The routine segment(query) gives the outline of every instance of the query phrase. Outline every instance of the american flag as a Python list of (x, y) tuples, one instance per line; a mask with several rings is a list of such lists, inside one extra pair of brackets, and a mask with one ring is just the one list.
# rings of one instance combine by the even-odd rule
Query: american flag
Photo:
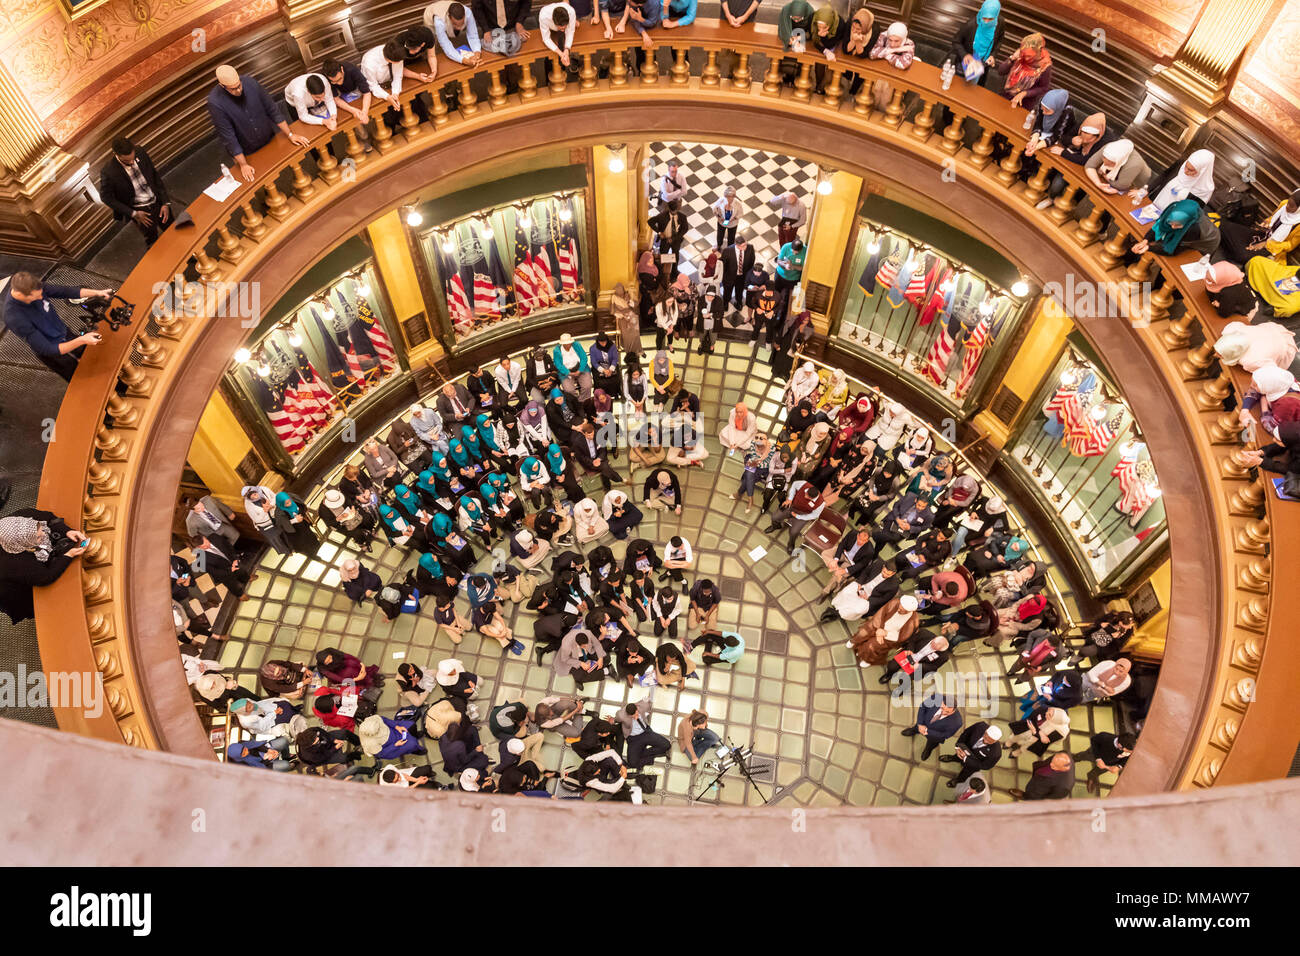
[(309, 396), (313, 403), (313, 413), (319, 425), (327, 424), (333, 416), (334, 408), (333, 395), (302, 349), (298, 348), (295, 353), (298, 369), (298, 392), (300, 401)]
[(558, 247), (560, 277), (563, 291), (567, 293), (576, 293), (580, 287), (578, 268), (578, 256), (575, 241), (570, 238), (563, 241)]
[(385, 373), (392, 373), (397, 367), (394, 349), (390, 340), (365, 298), (358, 295), (357, 299), (358, 319), (363, 326)]
[(962, 364), (955, 391), (957, 397), (963, 397), (971, 385), (978, 370), (989, 341), (990, 319), (986, 317), (980, 319), (967, 338)]
[(1111, 475), (1117, 478), (1121, 494), (1116, 506), (1121, 512), (1132, 518), (1142, 513), (1156, 498), (1153, 487), (1149, 485), (1140, 471), (1135, 457), (1121, 459), (1112, 470)]
[(286, 410), (284, 397), (278, 400), (269, 385), (258, 377), (253, 377), (253, 389), (278, 439), (289, 455), (296, 455), (305, 445), (305, 440), (299, 429), (295, 426), (290, 412)]
[(960, 326), (960, 319), (954, 314), (944, 325), (932, 345), (928, 354), (924, 375), (937, 385), (942, 386), (947, 376), (947, 368), (954, 348), (956, 335)]
[[(1100, 404), (1086, 414), (1082, 415), (1077, 427), (1069, 434), (1069, 449), (1072, 454), (1082, 457), (1093, 457), (1104, 454), (1115, 437), (1119, 416), (1113, 416), (1113, 423), (1108, 421), (1108, 407)], [(1102, 413), (1099, 419), (1095, 413), (1100, 409)]]
[(904, 294), (906, 301), (919, 309), (926, 297), (927, 290), (936, 282), (940, 270), (943, 264), (939, 257), (932, 255), (925, 255), (918, 264), (909, 281)]
[(355, 349), (349, 344), (346, 355), (346, 360), (348, 375), (353, 381), (355, 388), (355, 395), (359, 395), (365, 388), (366, 380), (364, 371), (361, 365)]
[(521, 316), (526, 316), (540, 307), (538, 295), (538, 285), (531, 247), (526, 233), (521, 224), (516, 220), (515, 268), (512, 277), (516, 303)]
[(475, 272), (474, 277), (474, 286), (473, 313), (478, 318), (498, 318), (501, 314), (499, 304), (498, 289), (490, 276), (483, 273)]
[(454, 273), (447, 279), (446, 290), (448, 310), (453, 326), (457, 331), (463, 333), (472, 328), (473, 320), (473, 312), (463, 282), (459, 273)]

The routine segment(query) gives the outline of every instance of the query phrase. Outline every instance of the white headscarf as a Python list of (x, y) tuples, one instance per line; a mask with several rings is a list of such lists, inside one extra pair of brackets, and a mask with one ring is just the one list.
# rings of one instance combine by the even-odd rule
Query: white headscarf
[(604, 497), (602, 503), (602, 513), (607, 520), (611, 518), (615, 506), (621, 506), (627, 502), (627, 495), (621, 491), (615, 490), (610, 490)]
[(812, 362), (805, 362), (792, 376), (789, 387), (791, 395), (796, 403), (806, 397), (810, 396), (820, 383), (815, 366)]
[(1101, 156), (1104, 163), (1111, 164), (1109, 172), (1103, 168), (1103, 174), (1108, 181), (1113, 181), (1128, 161), (1134, 150), (1134, 145), (1132, 141), (1127, 139), (1119, 139), (1108, 144), (1102, 149)]
[[(1162, 211), (1174, 202), (1189, 197), (1197, 197), (1207, 204), (1215, 190), (1213, 177), (1215, 158), (1213, 153), (1207, 149), (1199, 149), (1192, 153), (1179, 167), (1177, 174), (1170, 180), (1153, 200), (1154, 205)], [(1189, 163), (1195, 170), (1195, 175), (1188, 175), (1185, 170)]]
[(1268, 225), (1271, 231), (1269, 237), (1272, 241), (1281, 242), (1285, 241), (1296, 226), (1300, 224), (1300, 207), (1293, 213), (1287, 211), (1285, 201), (1282, 206), (1278, 209), (1270, 219)]
[(1253, 383), (1269, 402), (1273, 402), (1287, 394), (1296, 385), (1296, 379), (1291, 373), (1272, 364), (1260, 366), (1252, 375)]

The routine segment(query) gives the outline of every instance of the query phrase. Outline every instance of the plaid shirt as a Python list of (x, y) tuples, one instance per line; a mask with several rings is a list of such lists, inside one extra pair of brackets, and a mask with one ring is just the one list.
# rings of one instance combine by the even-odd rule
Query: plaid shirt
[(156, 197), (139, 168), (138, 163), (134, 162), (130, 164), (122, 164), (131, 181), (135, 191), (134, 207), (138, 209), (148, 208), (154, 202)]

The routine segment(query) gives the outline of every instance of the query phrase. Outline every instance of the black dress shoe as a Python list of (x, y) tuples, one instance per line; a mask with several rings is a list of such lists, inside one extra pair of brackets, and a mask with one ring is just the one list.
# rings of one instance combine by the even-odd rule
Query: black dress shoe
[(910, 737), (917, 735), (918, 732), (915, 726), (903, 729), (900, 733), (904, 736)]

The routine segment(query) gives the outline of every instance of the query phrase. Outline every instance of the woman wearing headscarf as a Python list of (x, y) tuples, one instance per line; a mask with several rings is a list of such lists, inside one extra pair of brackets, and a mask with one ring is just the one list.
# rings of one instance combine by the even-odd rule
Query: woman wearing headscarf
[[(842, 35), (841, 57), (852, 65), (852, 60), (864, 60), (868, 58), (874, 42), (873, 30), (874, 22), (874, 15), (866, 6), (862, 6), (852, 14)], [(856, 96), (865, 79), (864, 75), (849, 68), (844, 75), (848, 81), (847, 92), (848, 97)]]
[(350, 558), (343, 561), (340, 567), (340, 578), (345, 594), (357, 605), (363, 604), (366, 599), (374, 596), (382, 587), (382, 579), (355, 559)]
[(439, 560), (438, 556), (432, 552), (426, 552), (421, 554), (414, 572), (414, 582), (422, 595), (450, 595), (454, 597), (462, 576), (454, 566)]
[(792, 0), (781, 8), (778, 20), (778, 33), (783, 49), (788, 52), (792, 51), (792, 39), (797, 36), (805, 38), (812, 33), (812, 23), (815, 12), (812, 6), (804, 0)]
[(587, 352), (582, 345), (574, 340), (571, 334), (563, 333), (552, 353), (552, 361), (560, 377), (560, 388), (579, 401), (585, 403), (590, 399), (593, 378)]
[(30, 508), (23, 508), (0, 520), (0, 607), (15, 624), (34, 615), (32, 588), (49, 585), (59, 578), (76, 557), (84, 553), (91, 540), (80, 532), (69, 528), (66, 523), (51, 512)]
[(486, 413), (481, 413), (475, 417), (474, 427), (465, 426), (465, 432), (472, 432), (478, 443), (486, 467), (497, 467), (508, 464), (510, 459), (509, 451), (510, 441), (506, 428), (500, 420)]
[[(654, 252), (647, 248), (638, 259), (637, 276), (639, 288), (639, 328), (637, 338), (639, 342), (639, 331), (654, 328), (655, 295), (659, 288), (661, 281), (660, 270), (655, 260)], [(627, 343), (625, 339), (623, 348), (627, 349)]]
[(1286, 318), (1300, 312), (1300, 277), (1296, 276), (1300, 268), (1282, 264), (1268, 257), (1256, 256), (1247, 261), (1246, 273), (1249, 284), (1276, 318)]
[(312, 528), (306, 504), (300, 497), (289, 492), (281, 491), (275, 495), (275, 513), (274, 520), (281, 530), (286, 543), (292, 551), (309, 556), (315, 555), (320, 545), (320, 540)]
[(816, 422), (807, 429), (800, 441), (796, 457), (796, 469), (799, 477), (807, 479), (819, 468), (831, 444), (831, 426), (824, 422)]
[(475, 482), (482, 471), (482, 466), (472, 453), (462, 435), (449, 439), (448, 458), (452, 472), (456, 475), (468, 486)]
[(1225, 216), (1219, 223), (1223, 238), (1222, 253), (1225, 258), (1239, 265), (1256, 255), (1268, 256), (1285, 265), (1288, 256), (1300, 243), (1300, 190), (1297, 190), (1277, 207), (1272, 214), (1256, 222), (1231, 220)]
[(851, 647), (858, 658), (860, 667), (881, 665), (897, 651), (899, 646), (909, 639), (918, 627), (917, 616), (918, 600), (910, 594), (892, 599), (864, 621), (845, 645)]
[(816, 409), (834, 420), (848, 401), (849, 389), (846, 373), (841, 369), (837, 368), (832, 370), (822, 369), (819, 373), (819, 384), (820, 394), (816, 404)]
[(499, 472), (492, 472), (479, 485), (479, 492), (490, 519), (498, 530), (507, 533), (522, 522), (525, 516), (525, 511), (522, 500), (515, 493), (505, 475)]
[(425, 513), (422, 507), (422, 503), (419, 498), (405, 483), (396, 485), (394, 490), (394, 503), (404, 518), (412, 522), (419, 522)]
[(799, 353), (804, 345), (813, 336), (811, 313), (806, 309), (798, 310), (791, 309), (774, 336), (769, 334), (769, 345), (771, 349), (769, 361), (775, 377), (783, 379), (790, 375), (795, 355)]
[(597, 503), (592, 498), (584, 498), (574, 506), (572, 514), (574, 522), (574, 534), (576, 542), (580, 545), (599, 539), (609, 532), (609, 527)]
[(899, 462), (906, 471), (910, 471), (925, 462), (933, 452), (934, 444), (933, 438), (928, 428), (924, 426), (918, 425), (911, 432), (906, 439), (898, 449), (896, 455)]
[(660, 350), (655, 355), (648, 378), (651, 389), (651, 403), (655, 411), (661, 410), (671, 398), (672, 393), (670, 389), (676, 378), (674, 364), (666, 351)]
[(534, 455), (543, 452), (554, 440), (549, 426), (546, 409), (540, 401), (532, 400), (527, 403), (518, 418), (521, 444), (526, 451)]
[[(1085, 174), (1094, 186), (1102, 192), (1113, 195), (1131, 192), (1144, 186), (1151, 177), (1151, 170), (1130, 139), (1117, 139), (1103, 145), (1101, 149), (1093, 151), (1085, 165)], [(1093, 209), (1093, 203), (1085, 192), (1074, 209), (1074, 218), (1081, 220), (1087, 217)], [(1103, 216), (1103, 232), (1110, 218), (1108, 213)]]
[(382, 516), (384, 509), (392, 510), (391, 506), (381, 505), (375, 513), (349, 503), (342, 492), (336, 488), (329, 488), (325, 493), (317, 513), (318, 517), (326, 526), (338, 531), (355, 542), (362, 553), (369, 553), (377, 522), (375, 517)]
[(959, 74), (968, 82), (983, 85), (987, 78), (988, 70), (995, 66), (995, 51), (1004, 38), (1004, 27), (1000, 20), (1001, 5), (999, 0), (984, 0), (975, 16), (966, 21), (954, 37), (950, 54)]
[[(909, 36), (906, 24), (896, 21), (880, 34), (869, 55), (870, 59), (883, 59), (897, 69), (904, 70), (910, 67), (915, 57), (915, 43)], [(879, 84), (876, 93), (878, 103), (880, 99), (880, 88), (886, 84)]]
[(322, 678), (336, 686), (341, 685), (350, 680), (360, 691), (383, 685), (384, 681), (378, 665), (365, 666), (359, 659), (336, 648), (325, 648), (316, 655), (315, 668)]
[(1075, 133), (1075, 126), (1072, 121), (1073, 111), (1068, 107), (1069, 92), (1060, 88), (1053, 88), (1045, 94), (1039, 104), (1034, 125), (1024, 152), (1024, 157), (1032, 157), (1041, 149), (1056, 145)]
[(603, 330), (597, 333), (593, 344), (588, 352), (588, 357), (592, 371), (594, 389), (598, 389), (613, 397), (621, 397), (621, 373), (619, 348), (607, 331)]
[(574, 429), (582, 417), (571, 398), (560, 387), (553, 387), (549, 393), (546, 405), (546, 416), (553, 443), (569, 444)]
[(638, 468), (646, 467), (653, 468), (666, 460), (666, 451), (662, 444), (658, 427), (650, 418), (640, 413), (633, 413), (628, 420), (628, 434), (629, 482)]
[(876, 515), (890, 503), (897, 493), (902, 478), (903, 470), (896, 460), (891, 459), (878, 466), (864, 483), (849, 506), (847, 514), (851, 520), (855, 518), (865, 524), (874, 524)]
[(433, 517), (431, 524), (432, 547), (428, 549), (436, 552), (443, 567), (453, 571), (458, 577), (471, 573), (478, 556), (468, 541), (456, 529), (452, 518), (442, 512)]
[(1036, 108), (1042, 98), (1052, 88), (1052, 59), (1046, 48), (1046, 41), (1042, 34), (1034, 33), (1025, 36), (1016, 52), (997, 65), (996, 70), (1006, 78), (1002, 95), (1010, 101), (1012, 106), (1032, 110)]
[(277, 553), (284, 555), (292, 553), (292, 549), (286, 541), (284, 528), (276, 519), (275, 495), (270, 489), (263, 486), (244, 486), (241, 491), (246, 512), (250, 520), (258, 531)]
[(585, 495), (574, 466), (558, 445), (554, 443), (547, 448), (546, 461), (547, 467), (550, 473), (552, 484), (561, 488), (571, 503), (575, 503), (583, 499)]
[(543, 508), (553, 500), (550, 485), (550, 474), (543, 461), (531, 455), (521, 462), (519, 471), (521, 491), (535, 509)]
[(1148, 183), (1130, 192), (1133, 203), (1137, 205), (1150, 196), (1150, 202), (1159, 212), (1182, 199), (1193, 199), (1207, 207), (1214, 192), (1214, 155), (1209, 149), (1197, 149), (1185, 160), (1180, 160), (1152, 178)]
[[(845, 30), (845, 25), (832, 5), (828, 4), (816, 10), (812, 20), (812, 28), (808, 35), (807, 52), (820, 52), (826, 61), (834, 62)], [(827, 68), (826, 63), (819, 63), (815, 66), (814, 75), (815, 90), (818, 95), (823, 95)]]
[(728, 455), (733, 456), (737, 451), (748, 448), (753, 440), (758, 428), (757, 419), (748, 409), (744, 402), (738, 402), (729, 414), (726, 422), (719, 434), (720, 443), (728, 450)]
[(806, 361), (798, 368), (790, 378), (784, 394), (784, 402), (787, 410), (791, 410), (803, 400), (808, 399), (815, 403), (819, 397), (819, 390), (821, 383), (816, 366), (812, 361)]
[(1150, 250), (1161, 255), (1173, 255), (1186, 250), (1191, 250), (1208, 256), (1218, 248), (1220, 233), (1209, 217), (1207, 210), (1194, 200), (1184, 199), (1170, 204), (1151, 225), (1143, 238), (1132, 247), (1132, 253), (1139, 256)]
[(1258, 412), (1258, 421), (1268, 432), (1276, 434), (1279, 424), (1300, 420), (1300, 390), (1292, 373), (1274, 365), (1265, 365), (1253, 371), (1251, 385), (1242, 396), (1239, 417), (1243, 426), (1255, 425), (1255, 413)]
[[(1204, 283), (1207, 299), (1221, 317), (1244, 316), (1252, 318), (1260, 305), (1242, 270), (1230, 261), (1221, 261), (1207, 266)], [(1224, 327), (1224, 334), (1228, 333), (1228, 327)], [(1241, 325), (1241, 323), (1230, 323), (1230, 325)]]
[(486, 547), (490, 547), (492, 538), (492, 527), (487, 514), (483, 509), (481, 502), (473, 495), (467, 494), (461, 496), (458, 501), (457, 517), (459, 526), (463, 532), (476, 534)]
[(878, 457), (888, 457), (901, 438), (904, 432), (913, 421), (912, 417), (900, 403), (891, 402), (884, 407), (866, 432), (867, 437), (876, 442)]

